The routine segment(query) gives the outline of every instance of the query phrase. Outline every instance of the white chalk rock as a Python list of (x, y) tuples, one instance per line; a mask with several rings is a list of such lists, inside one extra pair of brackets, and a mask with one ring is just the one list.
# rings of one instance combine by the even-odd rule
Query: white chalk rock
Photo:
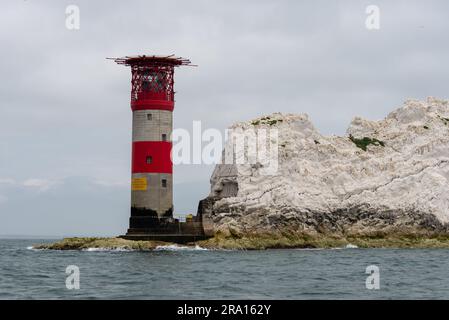
[[(211, 178), (211, 193), (201, 204), (204, 223), (208, 232), (257, 232), (287, 230), (314, 232), (360, 233), (428, 230), (438, 232), (448, 232), (449, 214), (449, 102), (429, 97), (426, 102), (409, 100), (381, 121), (371, 121), (355, 117), (347, 130), (347, 136), (323, 136), (316, 130), (306, 115), (277, 113), (250, 121), (235, 124), (230, 129), (256, 130), (277, 131), (277, 170), (272, 170), (270, 163), (261, 161), (239, 164), (218, 164)], [(224, 152), (236, 153), (228, 144)], [(247, 144), (244, 152), (248, 152)]]

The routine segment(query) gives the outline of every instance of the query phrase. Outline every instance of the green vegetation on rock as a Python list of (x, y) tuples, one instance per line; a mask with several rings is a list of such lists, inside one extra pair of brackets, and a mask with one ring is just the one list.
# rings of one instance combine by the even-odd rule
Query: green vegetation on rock
[(283, 120), (281, 119), (273, 119), (269, 117), (264, 117), (259, 120), (255, 120), (251, 122), (252, 125), (267, 124), (271, 126), (279, 122), (283, 122)]
[(356, 138), (351, 135), (349, 135), (349, 138), (356, 146), (365, 151), (367, 151), (367, 146), (372, 144), (373, 145), (385, 147), (385, 143), (375, 138), (363, 137), (365, 138), (360, 139)]

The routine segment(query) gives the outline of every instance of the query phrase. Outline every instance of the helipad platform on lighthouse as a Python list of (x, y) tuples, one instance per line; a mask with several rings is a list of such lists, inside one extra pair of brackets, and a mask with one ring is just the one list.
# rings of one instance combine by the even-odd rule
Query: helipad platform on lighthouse
[(166, 64), (171, 64), (175, 66), (185, 65), (196, 66), (196, 65), (191, 64), (190, 60), (180, 57), (173, 55), (135, 55), (133, 56), (127, 56), (116, 58), (107, 58), (114, 60), (116, 63), (125, 65), (130, 66), (142, 63), (146, 63), (148, 61), (153, 64), (157, 63)]

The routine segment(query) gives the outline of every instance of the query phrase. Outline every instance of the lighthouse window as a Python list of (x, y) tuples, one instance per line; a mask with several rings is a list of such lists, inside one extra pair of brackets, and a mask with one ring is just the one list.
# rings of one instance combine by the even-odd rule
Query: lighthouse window
[(146, 163), (148, 164), (152, 164), (152, 156), (147, 156), (146, 159)]
[(167, 141), (167, 135), (166, 134), (162, 134), (162, 141)]
[(144, 91), (150, 91), (155, 92), (162, 91), (164, 88), (164, 78), (163, 74), (161, 74), (155, 71), (151, 71), (147, 70), (143, 72), (142, 87), (143, 92)]
[(147, 115), (147, 120), (150, 120), (151, 122), (152, 118), (152, 114), (150, 113), (148, 114)]
[(167, 187), (167, 180), (166, 179), (162, 179), (161, 184), (162, 182), (162, 187), (165, 188)]

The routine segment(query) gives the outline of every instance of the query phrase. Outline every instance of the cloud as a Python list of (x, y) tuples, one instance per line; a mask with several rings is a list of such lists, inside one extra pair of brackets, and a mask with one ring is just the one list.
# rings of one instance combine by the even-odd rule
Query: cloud
[(92, 182), (96, 185), (97, 185), (105, 187), (129, 187), (130, 185), (130, 181), (128, 180), (124, 181), (120, 181), (114, 180), (116, 181), (108, 180), (93, 180)]
[(17, 182), (13, 179), (9, 178), (0, 178), (0, 185), (15, 185), (16, 183)]
[(62, 184), (62, 181), (58, 180), (38, 179), (36, 179), (32, 178), (34, 179), (29, 179), (25, 180), (22, 184), (24, 187), (37, 189), (42, 192), (47, 191), (51, 188)]

